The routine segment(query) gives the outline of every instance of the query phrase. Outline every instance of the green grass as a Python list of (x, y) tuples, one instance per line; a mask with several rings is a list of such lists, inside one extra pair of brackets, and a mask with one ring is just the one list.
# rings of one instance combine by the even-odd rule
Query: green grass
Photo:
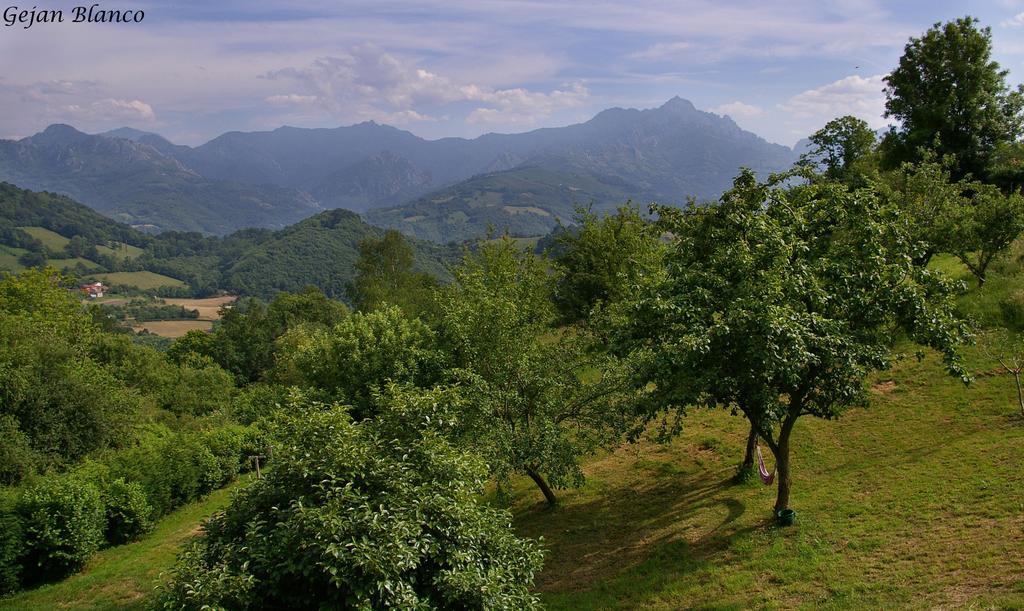
[(133, 286), (143, 290), (147, 290), (154, 289), (165, 286), (174, 287), (186, 287), (185, 283), (176, 279), (149, 271), (139, 271), (135, 272), (116, 272), (95, 274), (89, 278), (102, 281), (107, 284), (116, 285), (124, 285)]
[(103, 269), (98, 264), (80, 257), (74, 257), (76, 258), (56, 259), (48, 259), (46, 263), (48, 266), (52, 266), (61, 271), (68, 271), (80, 264), (89, 270), (96, 270)]
[(96, 248), (100, 254), (112, 256), (124, 259), (133, 259), (144, 253), (144, 249), (131, 245), (122, 243), (118, 243), (115, 248), (103, 245), (97, 245)]
[(19, 257), (27, 252), (27, 250), (18, 248), (0, 245), (0, 271), (20, 272), (25, 268), (17, 261)]
[(20, 227), (24, 232), (37, 239), (47, 248), (54, 251), (62, 250), (70, 241), (70, 239), (57, 233), (42, 227)]
[[(795, 528), (775, 527), (771, 514), (776, 489), (756, 483), (736, 485), (730, 481), (742, 456), (747, 424), (723, 411), (694, 410), (686, 417), (683, 435), (664, 446), (646, 440), (597, 458), (586, 464), (587, 484), (582, 489), (561, 491), (561, 505), (549, 510), (527, 479), (512, 487), (512, 507), (520, 534), (543, 538), (549, 555), (536, 583), (550, 609), (941, 608), (1024, 608), (1024, 474), (1020, 455), (1024, 444), (1024, 419), (1019, 415), (1013, 382), (975, 347), (964, 348), (965, 363), (977, 379), (968, 387), (946, 374), (936, 354), (919, 361), (909, 356), (871, 379), (870, 406), (851, 410), (835, 422), (802, 417), (794, 434), (792, 507), (799, 513)], [(1024, 280), (1017, 252), (997, 263), (982, 290), (954, 259), (938, 258), (932, 266), (969, 281), (970, 291), (959, 299), (962, 310), (989, 326), (1006, 324), (1004, 303), (1022, 295)], [(917, 347), (900, 343), (895, 350), (913, 355)]]
[(186, 542), (198, 534), (201, 522), (227, 504), (233, 486), (215, 492), (200, 501), (181, 508), (158, 522), (153, 532), (137, 542), (104, 550), (93, 556), (83, 571), (62, 581), (20, 593), (0, 600), (0, 610), (39, 611), (58, 609), (142, 609), (152, 593), (161, 574), (172, 567), (178, 553)]

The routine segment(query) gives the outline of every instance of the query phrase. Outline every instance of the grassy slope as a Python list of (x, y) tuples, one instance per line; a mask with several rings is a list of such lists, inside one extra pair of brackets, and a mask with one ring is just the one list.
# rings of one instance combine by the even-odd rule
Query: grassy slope
[(107, 284), (124, 285), (134, 286), (142, 290), (156, 289), (163, 286), (178, 287), (185, 287), (185, 283), (180, 280), (163, 275), (148, 271), (139, 271), (135, 272), (120, 272), (100, 273), (90, 277), (92, 279), (99, 280)]
[[(527, 480), (516, 481), (512, 494), (517, 529), (526, 536), (542, 536), (549, 553), (536, 585), (551, 609), (806, 608), (896, 608), (981, 607), (1024, 608), (1024, 476), (1019, 455), (1024, 444), (1024, 419), (1018, 416), (1012, 380), (992, 374), (993, 364), (969, 347), (966, 362), (978, 379), (968, 388), (946, 375), (934, 354), (920, 362), (910, 357), (872, 379), (871, 406), (850, 411), (835, 423), (802, 418), (794, 435), (794, 488), (792, 506), (799, 512), (797, 527), (781, 529), (772, 525), (770, 513), (775, 491), (758, 483), (733, 486), (729, 481), (741, 456), (746, 426), (724, 411), (694, 411), (687, 417), (684, 434), (666, 446), (643, 442), (594, 459), (587, 464), (588, 483), (583, 489), (561, 492), (562, 505), (549, 511)], [(82, 575), (0, 602), (0, 608), (132, 608), (150, 589), (154, 577), (171, 565), (174, 552), (196, 529), (197, 522), (227, 500), (222, 492), (165, 520), (145, 542), (101, 552)], [(1017, 264), (1003, 264), (980, 297), (976, 290), (962, 300), (967, 309), (984, 313), (1024, 283)], [(963, 271), (947, 259), (935, 262), (958, 276)]]
[(42, 227), (27, 226), (25, 227), (20, 227), (21, 230), (40, 241), (45, 247), (55, 251), (62, 250), (70, 241), (68, 238), (57, 233)]
[(185, 506), (161, 520), (150, 535), (137, 542), (104, 550), (94, 556), (83, 571), (63, 581), (41, 587), (0, 600), (0, 610), (105, 609), (144, 609), (146, 598), (150, 596), (161, 573), (171, 568), (182, 546), (199, 532), (201, 521), (226, 505), (233, 487), (216, 491), (201, 501)]
[[(968, 388), (947, 375), (934, 354), (919, 362), (911, 356), (874, 378), (869, 408), (852, 410), (833, 423), (804, 417), (794, 434), (794, 487), (792, 505), (798, 512), (798, 527), (780, 530), (770, 520), (775, 491), (760, 484), (732, 485), (729, 481), (742, 454), (746, 425), (726, 412), (695, 411), (685, 420), (685, 433), (669, 445), (626, 446), (589, 464), (586, 488), (562, 492), (562, 506), (548, 511), (527, 481), (519, 482), (513, 501), (520, 533), (544, 538), (550, 554), (537, 583), (548, 606), (553, 609), (788, 608), (1024, 607), (1024, 474), (1019, 456), (1024, 445), (1024, 420), (1018, 415), (1012, 378), (992, 374), (994, 367), (975, 347), (966, 349), (967, 363), (978, 379)], [(983, 314), (1020, 286), (1019, 264), (1005, 263), (980, 296), (975, 288), (961, 302), (974, 314)], [(963, 273), (952, 261), (939, 260), (955, 276)]]

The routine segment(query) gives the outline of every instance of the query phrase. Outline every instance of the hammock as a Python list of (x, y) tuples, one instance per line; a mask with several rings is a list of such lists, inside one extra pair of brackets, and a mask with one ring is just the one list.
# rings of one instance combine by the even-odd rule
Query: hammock
[(756, 450), (758, 462), (759, 475), (765, 485), (771, 485), (773, 482), (777, 468), (770, 473), (768, 471), (765, 465), (761, 451), (760, 446), (756, 445)]

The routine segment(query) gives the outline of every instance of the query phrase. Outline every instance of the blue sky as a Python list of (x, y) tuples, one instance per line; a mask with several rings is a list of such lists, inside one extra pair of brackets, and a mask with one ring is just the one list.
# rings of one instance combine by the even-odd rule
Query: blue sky
[[(855, 113), (877, 127), (884, 125), (881, 77), (894, 67), (909, 36), (919, 35), (932, 24), (970, 13), (992, 28), (996, 59), (1008, 70), (1013, 85), (1024, 80), (1024, 0), (979, 2), (769, 1), (647, 0), (578, 2), (574, 0), (318, 1), (271, 2), (266, 0), (101, 3), (102, 9), (143, 9), (146, 16), (142, 24), (38, 24), (30, 29), (0, 26), (0, 138), (23, 137), (59, 121), (93, 132), (126, 125), (161, 133), (177, 143), (199, 144), (226, 131), (272, 129), (281, 125), (331, 127), (369, 120), (391, 124), (428, 138), (522, 131), (583, 121), (607, 107), (655, 107), (677, 94), (700, 108), (731, 116), (738, 124), (770, 140), (790, 145), (836, 116)], [(36, 2), (37, 9), (70, 9), (79, 2)]]

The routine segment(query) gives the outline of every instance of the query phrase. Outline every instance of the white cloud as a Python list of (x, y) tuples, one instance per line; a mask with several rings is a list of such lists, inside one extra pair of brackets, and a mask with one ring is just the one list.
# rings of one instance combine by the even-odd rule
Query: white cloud
[(153, 122), (156, 117), (152, 107), (148, 104), (140, 100), (127, 100), (108, 98), (95, 101), (85, 106), (71, 105), (66, 107), (69, 112), (89, 120), (104, 121), (134, 121)]
[(805, 91), (789, 99), (786, 103), (779, 105), (779, 109), (803, 119), (815, 119), (823, 123), (840, 116), (853, 115), (866, 121), (872, 128), (877, 129), (885, 126), (886, 122), (883, 117), (885, 101), (883, 75), (864, 77), (852, 75), (826, 85)]
[(272, 71), (264, 75), (270, 81), (288, 81), (304, 93), (275, 94), (266, 98), (269, 103), (280, 105), (316, 105), (329, 115), (380, 119), (406, 123), (433, 120), (419, 107), (462, 102), (475, 102), (487, 105), (470, 112), (467, 123), (496, 122), (527, 124), (550, 115), (559, 110), (580, 106), (590, 93), (580, 82), (546, 92), (532, 90), (522, 87), (498, 88), (472, 83), (462, 83), (385, 52), (374, 45), (367, 44), (355, 47), (345, 54), (319, 58), (304, 68), (289, 67)]
[(1011, 27), (1015, 28), (1024, 26), (1024, 12), (1021, 12), (1008, 19), (1002, 21), (1000, 25), (1004, 27)]
[(711, 111), (721, 115), (727, 115), (735, 118), (742, 117), (755, 117), (763, 114), (763, 109), (755, 105), (747, 104), (740, 101), (735, 101), (710, 108)]
[(658, 43), (639, 51), (629, 54), (628, 57), (632, 59), (651, 59), (658, 60), (670, 57), (676, 57), (681, 55), (686, 51), (691, 50), (695, 47), (694, 43), (686, 41), (666, 43)]

